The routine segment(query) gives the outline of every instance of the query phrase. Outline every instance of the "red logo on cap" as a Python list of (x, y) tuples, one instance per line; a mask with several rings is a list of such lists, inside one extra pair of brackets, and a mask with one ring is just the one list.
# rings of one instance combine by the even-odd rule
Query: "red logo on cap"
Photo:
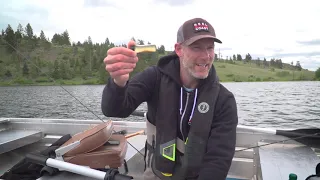
[(209, 31), (208, 26), (207, 24), (202, 22), (203, 23), (200, 22), (198, 23), (194, 23), (194, 29), (196, 32), (201, 31)]

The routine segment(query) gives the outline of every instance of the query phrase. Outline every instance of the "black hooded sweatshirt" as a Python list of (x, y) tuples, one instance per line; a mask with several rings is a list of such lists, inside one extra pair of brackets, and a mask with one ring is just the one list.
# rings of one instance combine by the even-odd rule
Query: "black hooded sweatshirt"
[[(157, 107), (158, 93), (159, 95), (160, 76), (167, 75), (180, 86), (180, 97), (175, 97), (181, 106), (177, 110), (178, 120), (179, 125), (178, 136), (182, 139), (186, 139), (189, 129), (188, 121), (192, 116), (197, 92), (195, 90), (189, 91), (183, 87), (180, 78), (180, 62), (177, 55), (174, 53), (170, 55), (162, 57), (156, 66), (150, 66), (143, 71), (138, 73), (128, 81), (125, 87), (118, 87), (110, 77), (103, 91), (102, 98), (102, 111), (105, 116), (125, 118), (129, 116), (141, 103), (146, 102), (148, 107), (147, 118), (150, 123), (155, 124), (154, 121)], [(238, 122), (237, 105), (233, 94), (222, 85), (220, 83), (220, 90), (216, 105), (209, 139), (208, 140), (207, 149), (199, 175), (198, 180), (225, 180), (230, 167), (235, 152), (236, 138), (236, 129)], [(204, 83), (209, 83), (216, 80), (217, 76), (214, 66), (210, 69), (209, 77), (210, 81), (206, 80), (201, 80), (199, 84)], [(171, 108), (169, 103), (167, 108)]]

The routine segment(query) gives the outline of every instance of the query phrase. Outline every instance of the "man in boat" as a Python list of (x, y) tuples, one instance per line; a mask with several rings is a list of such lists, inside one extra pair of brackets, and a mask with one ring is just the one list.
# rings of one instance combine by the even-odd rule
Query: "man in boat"
[(147, 116), (146, 168), (143, 176), (145, 180), (158, 179), (172, 179), (225, 180), (229, 170), (235, 152), (236, 136), (236, 129), (238, 122), (237, 107), (234, 95), (219, 82), (217, 74), (213, 64), (215, 55), (214, 51), (215, 43), (222, 43), (216, 36), (214, 28), (209, 22), (201, 18), (195, 18), (184, 22), (178, 30), (174, 52), (159, 59), (158, 64), (147, 68), (130, 79), (128, 74), (133, 71), (138, 61), (137, 53), (130, 48), (136, 44), (131, 40), (126, 47), (115, 47), (108, 50), (107, 56), (104, 60), (106, 70), (110, 75), (102, 96), (102, 111), (105, 116), (127, 118), (142, 102), (147, 102), (148, 111)]

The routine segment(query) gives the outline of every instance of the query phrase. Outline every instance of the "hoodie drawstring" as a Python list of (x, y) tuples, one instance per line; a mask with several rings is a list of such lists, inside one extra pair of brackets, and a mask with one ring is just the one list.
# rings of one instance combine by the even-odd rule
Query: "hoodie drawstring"
[(182, 104), (183, 94), (183, 90), (181, 86), (180, 97), (180, 115), (182, 115)]
[[(189, 119), (188, 124), (191, 125), (191, 120), (193, 116), (196, 103), (198, 91), (197, 87), (195, 90), (195, 94), (194, 98), (192, 111), (190, 116)], [(180, 97), (180, 110), (179, 108), (180, 112), (180, 115), (182, 115), (182, 110), (183, 94), (183, 90), (181, 86)], [(186, 102), (186, 104), (185, 108), (187, 108), (187, 103), (189, 102)], [(183, 113), (183, 116), (181, 117), (182, 121), (184, 117), (183, 118), (184, 114)]]
[(197, 98), (197, 95), (198, 89), (195, 90), (195, 94), (194, 101), (192, 111), (189, 119), (188, 124), (191, 125), (191, 119), (192, 119), (195, 107)]

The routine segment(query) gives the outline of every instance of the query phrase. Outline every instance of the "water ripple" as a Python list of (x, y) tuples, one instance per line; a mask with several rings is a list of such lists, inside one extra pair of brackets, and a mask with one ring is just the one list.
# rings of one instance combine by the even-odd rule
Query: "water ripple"
[[(238, 83), (223, 83), (235, 96), (238, 108), (239, 124), (251, 126), (266, 127), (296, 128), (309, 127), (320, 127), (320, 82), (240, 82)], [(90, 112), (59, 86), (27, 86), (25, 87), (0, 87), (0, 117), (12, 117), (65, 118), (90, 119), (98, 119)], [(109, 119), (102, 114), (101, 109), (101, 97), (104, 86), (98, 85), (84, 85), (80, 86), (64, 86), (67, 90), (84, 104), (99, 117), (103, 119)], [(145, 121), (140, 117), (129, 116), (126, 120), (135, 121)], [(142, 111), (146, 111), (146, 103), (142, 103), (137, 109)], [(113, 120), (121, 120), (118, 118), (113, 118)]]

